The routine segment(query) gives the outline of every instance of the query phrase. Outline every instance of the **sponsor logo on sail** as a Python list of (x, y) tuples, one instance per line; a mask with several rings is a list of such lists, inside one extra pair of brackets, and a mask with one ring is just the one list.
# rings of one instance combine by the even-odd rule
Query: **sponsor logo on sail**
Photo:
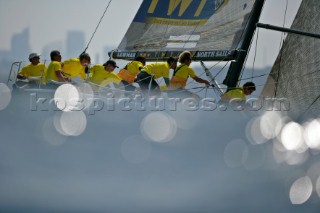
[(229, 0), (160, 0), (145, 0), (143, 3), (134, 20), (136, 22), (140, 22), (152, 24), (166, 25), (185, 26), (197, 26), (206, 24), (209, 18), (221, 10), (227, 4)]
[(221, 50), (217, 51), (201, 51), (197, 52), (196, 57), (208, 58), (218, 56), (227, 56), (231, 54), (231, 51), (227, 50)]
[(136, 54), (135, 52), (117, 52), (117, 57), (126, 58), (135, 58)]

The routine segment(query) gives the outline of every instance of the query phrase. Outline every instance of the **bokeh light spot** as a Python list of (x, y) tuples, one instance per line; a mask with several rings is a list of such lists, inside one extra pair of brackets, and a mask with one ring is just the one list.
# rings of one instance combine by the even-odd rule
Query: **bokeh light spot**
[(247, 159), (248, 155), (248, 149), (247, 145), (243, 140), (237, 139), (238, 140), (234, 140), (227, 144), (224, 151), (224, 160), (227, 166), (232, 167), (238, 167), (242, 165)]
[(194, 111), (177, 110), (177, 111), (170, 112), (170, 115), (175, 119), (178, 128), (186, 130), (189, 130), (193, 128), (198, 124), (199, 120), (199, 116), (198, 112)]
[(306, 124), (304, 134), (304, 138), (307, 146), (312, 149), (320, 149), (320, 121), (316, 119)]
[(42, 137), (46, 143), (56, 146), (58, 146), (64, 144), (67, 138), (67, 137), (64, 136), (58, 133), (55, 129), (53, 118), (50, 118), (46, 120), (42, 126)]
[(320, 198), (320, 175), (316, 181), (316, 191), (319, 198)]
[(264, 137), (261, 132), (260, 125), (261, 121), (261, 117), (256, 117), (252, 119), (248, 122), (248, 123), (246, 127), (246, 136), (250, 143), (255, 145), (259, 144), (263, 144), (263, 143), (267, 142), (267, 138)]
[(280, 132), (283, 126), (283, 124), (281, 116), (279, 112), (274, 111), (270, 111), (265, 113), (261, 116), (260, 125), (262, 135), (267, 139), (271, 139), (277, 136)]
[(171, 116), (164, 112), (153, 112), (149, 114), (143, 119), (143, 120), (140, 127), (141, 132), (146, 139), (151, 140), (155, 142), (168, 142), (172, 140), (175, 135), (177, 131), (177, 125), (175, 121)]
[(293, 183), (290, 189), (290, 200), (292, 204), (302, 204), (306, 202), (310, 197), (313, 189), (312, 182), (309, 177), (305, 176), (298, 179)]
[(59, 86), (55, 92), (54, 97), (57, 108), (64, 111), (68, 111), (79, 110), (79, 105), (78, 100), (80, 100), (80, 96), (79, 92), (77, 88), (71, 84), (62, 84), (64, 85)]
[(82, 84), (78, 84), (77, 87), (76, 87), (79, 93), (80, 100), (82, 100), (83, 107), (82, 105), (81, 107), (79, 103), (79, 109), (82, 110), (82, 108), (86, 108), (90, 106), (92, 104), (94, 96), (94, 93), (92, 87), (87, 83), (80, 83)]
[(86, 128), (87, 123), (87, 119), (85, 114), (81, 111), (75, 111), (71, 112), (62, 112), (62, 113), (59, 120), (60, 120), (60, 125), (58, 124), (55, 125), (56, 128), (59, 133), (65, 133), (62, 135), (73, 136), (78, 136), (82, 134)]
[(11, 98), (11, 92), (9, 88), (6, 84), (2, 83), (0, 83), (0, 111), (4, 109), (10, 104)]
[(301, 126), (297, 123), (293, 122), (290, 122), (286, 124), (282, 130), (281, 135), (281, 141), (284, 146), (287, 150), (298, 150), (302, 145), (303, 147), (303, 131)]

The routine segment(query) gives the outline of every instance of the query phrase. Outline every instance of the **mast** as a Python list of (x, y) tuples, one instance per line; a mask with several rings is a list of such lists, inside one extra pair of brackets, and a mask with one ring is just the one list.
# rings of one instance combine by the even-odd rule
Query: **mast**
[(237, 84), (239, 80), (242, 68), (246, 58), (250, 44), (256, 28), (256, 24), (258, 23), (260, 16), (264, 3), (265, 0), (256, 0), (251, 16), (248, 22), (248, 26), (241, 44), (239, 45), (238, 49), (239, 49), (237, 57), (235, 62), (232, 62), (230, 66), (226, 77), (224, 81), (223, 80), (223, 84), (227, 85), (228, 89), (228, 90), (237, 87)]

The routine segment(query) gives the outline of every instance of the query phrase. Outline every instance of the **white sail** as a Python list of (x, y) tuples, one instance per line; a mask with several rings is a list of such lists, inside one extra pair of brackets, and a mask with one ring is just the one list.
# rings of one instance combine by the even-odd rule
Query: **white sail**
[[(268, 97), (285, 98), (290, 105), (290, 114), (294, 117), (298, 117), (306, 113), (315, 114), (319, 115), (320, 102), (319, 98), (320, 92), (320, 74), (319, 70), (320, 66), (320, 39), (313, 38), (294, 34), (289, 34), (286, 39), (274, 65), (261, 95), (264, 97)], [(301, 5), (293, 23), (291, 29), (320, 34), (320, 12), (320, 1), (316, 0), (304, 0)]]
[[(128, 52), (157, 52), (156, 56), (160, 57), (166, 52), (170, 52), (187, 50), (192, 51), (200, 51), (197, 57), (213, 58), (230, 55), (232, 50), (236, 49), (240, 42), (255, 1), (253, 0), (160, 0), (144, 0), (140, 8), (118, 48), (119, 53), (113, 55), (115, 57), (124, 58), (133, 57)], [(155, 57), (149, 53), (145, 56)]]

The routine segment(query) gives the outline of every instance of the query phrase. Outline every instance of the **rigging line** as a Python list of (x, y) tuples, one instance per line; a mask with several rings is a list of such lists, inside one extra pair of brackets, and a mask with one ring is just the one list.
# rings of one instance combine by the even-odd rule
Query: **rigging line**
[[(219, 64), (224, 61), (226, 61), (224, 60), (228, 57), (226, 57), (216, 63), (208, 69), (209, 73), (211, 69), (212, 69)], [(220, 71), (213, 77), (216, 78), (222, 71), (223, 70), (218, 70)], [(222, 69), (225, 69), (223, 68), (231, 61), (227, 61), (226, 64), (226, 65), (224, 65)]]
[(193, 92), (196, 94), (197, 94), (203, 91), (205, 88), (203, 88), (198, 91)]
[[(246, 54), (245, 60), (241, 69), (241, 73), (239, 77), (239, 79), (241, 79), (243, 75), (244, 69), (245, 71), (247, 61), (249, 56), (249, 54)], [(247, 53), (249, 53), (251, 49), (253, 40), (251, 39), (249, 47), (247, 51)], [(237, 85), (238, 88), (240, 84), (240, 80), (238, 80)]]
[[(286, 18), (288, 6), (288, 0), (286, 2), (286, 6), (283, 20), (283, 29), (285, 26)], [(282, 33), (282, 35), (283, 35), (283, 34)]]
[[(228, 61), (219, 71), (214, 77), (214, 79), (220, 74), (230, 61)], [(212, 66), (209, 70), (210, 72), (210, 70), (221, 62), (224, 61), (224, 60), (226, 57), (225, 58), (221, 60), (217, 63)], [(194, 81), (193, 79), (193, 81), (189, 81), (186, 85), (186, 86), (190, 84), (195, 84)], [(197, 76), (200, 77), (205, 74), (205, 71), (204, 71), (199, 75)], [(210, 80), (210, 84), (212, 81), (214, 80)]]
[[(209, 68), (209, 70), (213, 69), (213, 68), (222, 62), (225, 62), (227, 58), (228, 57), (225, 57), (219, 61)], [(229, 63), (231, 61), (229, 60), (225, 63)]]
[(218, 72), (214, 77), (214, 79), (222, 72), (227, 65), (228, 65), (229, 61), (218, 71)]
[(105, 9), (105, 10), (98, 23), (89, 41), (84, 51), (82, 52), (86, 52), (86, 51), (88, 48), (97, 30), (101, 22), (107, 11), (109, 7), (111, 2), (113, 1), (111, 0), (109, 0), (109, 2), (106, 8)]
[(257, 52), (258, 43), (259, 33), (259, 27), (256, 32), (257, 32), (256, 36), (256, 40), (255, 49), (253, 62), (252, 75), (251, 81), (253, 81), (253, 77), (255, 68), (255, 64)]
[[(134, 82), (135, 83), (139, 83), (139, 82), (144, 80), (150, 78), (150, 76), (147, 77)], [(131, 84), (129, 83), (128, 85), (122, 86), (118, 88), (125, 88), (133, 84), (132, 82)]]
[[(245, 66), (248, 59), (248, 55), (247, 53), (245, 60), (243, 64), (243, 66), (241, 70), (241, 75), (240, 73), (239, 79), (242, 79), (243, 74), (246, 67), (247, 66)], [(237, 85), (238, 88), (240, 84), (240, 80), (238, 80)], [(248, 50), (248, 52), (249, 52), (251, 48), (251, 43), (250, 46)]]
[(308, 112), (311, 108), (320, 98), (320, 93), (317, 97), (309, 106), (301, 115), (300, 117), (301, 117)]
[[(224, 58), (216, 63), (207, 70), (209, 71), (211, 70), (220, 63), (224, 61), (227, 57)], [(219, 73), (220, 75), (221, 70), (213, 77), (216, 78)], [(205, 74), (205, 71), (199, 75), (199, 76), (203, 76), (201, 75)], [(231, 61), (227, 61), (226, 64), (227, 64)], [(222, 69), (226, 66), (225, 64)]]
[[(213, 80), (214, 82), (214, 80), (224, 69), (230, 61), (227, 61), (225, 65), (221, 68), (213, 78), (213, 79), (210, 80), (210, 84)], [(216, 63), (208, 69), (209, 73), (211, 69), (212, 69), (226, 59), (228, 57), (226, 57)], [(200, 75), (200, 76), (204, 74), (205, 72)]]
[(239, 80), (246, 80), (256, 78), (262, 77), (270, 74), (261, 74), (263, 75), (254, 76), (247, 78), (243, 78)]
[[(283, 51), (283, 47), (285, 40), (284, 42), (284, 37), (285, 33), (283, 32), (281, 35), (281, 39), (279, 49), (280, 54), (279, 55), (279, 71), (277, 73), (277, 77), (276, 82), (279, 82), (280, 75), (281, 69), (281, 64)], [(286, 1), (286, 5), (285, 10), (283, 21), (283, 27), (285, 26), (287, 10), (288, 8), (288, 0)], [(274, 97), (276, 97), (278, 90), (278, 88), (279, 84), (276, 84), (274, 93)]]
[[(241, 74), (239, 78), (240, 79), (242, 79), (243, 73), (246, 67), (247, 60), (248, 60), (249, 55), (250, 54), (246, 54), (245, 61), (244, 60), (243, 66), (241, 70)], [(251, 50), (253, 40), (251, 39), (249, 47), (247, 51), (247, 53), (249, 53)], [(238, 87), (240, 84), (240, 80), (238, 80)]]
[[(192, 77), (192, 80), (188, 81), (190, 82), (187, 82), (186, 86), (196, 84), (195, 82), (196, 82)], [(200, 75), (196, 75), (199, 77), (203, 76), (205, 73), (206, 72), (202, 72)], [(210, 80), (210, 84), (212, 81), (214, 80)]]
[[(244, 71), (245, 70), (247, 61), (249, 57), (249, 54), (246, 54), (245, 60), (243, 64), (243, 66), (241, 70), (241, 74), (238, 81), (238, 84), (237, 84), (239, 88), (240, 82), (240, 81), (242, 78)], [(249, 47), (247, 51), (249, 53), (251, 49), (253, 40), (251, 40), (250, 43)]]

